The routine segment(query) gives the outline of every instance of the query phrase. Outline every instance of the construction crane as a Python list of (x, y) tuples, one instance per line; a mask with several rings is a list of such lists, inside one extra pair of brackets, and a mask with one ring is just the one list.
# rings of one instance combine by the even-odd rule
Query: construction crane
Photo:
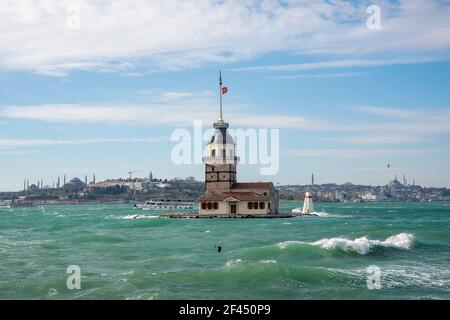
[(129, 171), (128, 173), (130, 176), (130, 180), (132, 180), (132, 176), (135, 172), (136, 173), (140, 171)]

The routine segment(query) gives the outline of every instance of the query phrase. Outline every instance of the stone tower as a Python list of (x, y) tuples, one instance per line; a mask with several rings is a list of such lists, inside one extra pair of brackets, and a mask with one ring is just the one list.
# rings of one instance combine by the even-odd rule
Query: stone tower
[(206, 194), (219, 194), (230, 191), (233, 186), (236, 182), (236, 170), (239, 159), (235, 154), (235, 145), (232, 138), (227, 131), (229, 124), (224, 121), (222, 115), (222, 96), (228, 90), (222, 87), (221, 73), (219, 77), (220, 101), (220, 118), (213, 124), (214, 132), (207, 146), (207, 156), (202, 159), (205, 164), (205, 180)]

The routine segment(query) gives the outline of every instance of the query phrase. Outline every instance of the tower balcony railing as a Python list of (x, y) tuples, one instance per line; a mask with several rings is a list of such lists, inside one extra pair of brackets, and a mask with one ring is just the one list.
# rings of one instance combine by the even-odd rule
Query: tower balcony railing
[(203, 157), (203, 162), (207, 164), (234, 164), (239, 162), (240, 158), (241, 157), (233, 156), (235, 157), (219, 156), (205, 156), (207, 157)]

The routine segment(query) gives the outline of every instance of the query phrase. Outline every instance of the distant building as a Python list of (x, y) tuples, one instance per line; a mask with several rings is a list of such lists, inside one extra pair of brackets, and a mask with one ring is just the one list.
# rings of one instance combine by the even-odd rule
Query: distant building
[(378, 198), (378, 196), (374, 194), (371, 193), (361, 194), (361, 199), (367, 201), (376, 201)]
[(63, 186), (63, 189), (70, 192), (77, 192), (81, 191), (85, 188), (86, 184), (78, 178), (76, 177), (71, 180)]
[(27, 191), (32, 192), (38, 192), (40, 188), (35, 184), (32, 184), (28, 186)]
[(405, 186), (401, 183), (400, 184), (400, 180), (399, 182), (396, 176), (393, 180), (388, 183), (388, 188), (395, 190), (404, 189)]

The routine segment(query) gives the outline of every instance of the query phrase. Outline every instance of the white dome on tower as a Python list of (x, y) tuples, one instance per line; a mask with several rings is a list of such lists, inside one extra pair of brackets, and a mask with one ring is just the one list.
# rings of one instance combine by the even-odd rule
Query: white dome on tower
[(233, 139), (226, 129), (215, 129), (213, 134), (211, 138), (208, 143), (209, 144), (222, 144), (227, 145), (229, 144), (234, 145), (234, 141)]

